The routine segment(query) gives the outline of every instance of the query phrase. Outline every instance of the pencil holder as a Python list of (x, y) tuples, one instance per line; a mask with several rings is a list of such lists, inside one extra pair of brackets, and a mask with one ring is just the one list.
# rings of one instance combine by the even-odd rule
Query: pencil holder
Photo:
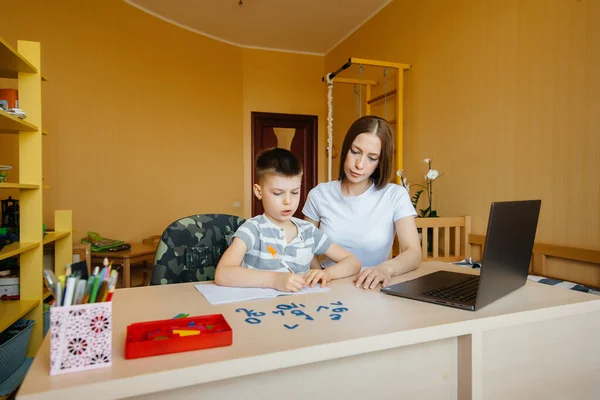
[(51, 324), (50, 375), (55, 375), (112, 366), (112, 302), (100, 302), (102, 303), (85, 304), (66, 307), (52, 307), (50, 313)]

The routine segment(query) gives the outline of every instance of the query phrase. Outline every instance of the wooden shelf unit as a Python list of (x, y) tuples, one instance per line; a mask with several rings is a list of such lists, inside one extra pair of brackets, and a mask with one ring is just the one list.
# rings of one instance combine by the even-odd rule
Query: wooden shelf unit
[(14, 79), (18, 78), (18, 73), (21, 72), (35, 74), (38, 72), (37, 68), (25, 58), (11, 47), (7, 42), (0, 38), (0, 78), (5, 78)]
[(2, 309), (2, 313), (0, 313), (0, 332), (3, 331), (15, 322), (24, 316), (29, 312), (40, 304), (40, 300), (36, 299), (22, 299), (20, 300), (4, 300), (0, 301), (0, 306)]
[(48, 232), (46, 236), (46, 237), (43, 238), (43, 245), (48, 244), (69, 236), (72, 233), (67, 231), (68, 232)]
[(18, 79), (19, 106), (27, 115), (27, 120), (22, 120), (5, 112), (0, 112), (0, 133), (18, 134), (19, 168), (18, 182), (28, 182), (24, 183), (5, 182), (0, 184), (0, 197), (2, 197), (1, 189), (19, 189), (20, 224), (19, 229), (20, 241), (6, 246), (0, 252), (0, 259), (19, 256), (20, 272), (20, 301), (3, 301), (0, 305), (2, 312), (0, 316), (0, 332), (20, 318), (35, 320), (26, 356), (34, 356), (42, 342), (43, 336), (43, 301), (49, 296), (43, 285), (43, 244), (54, 243), (55, 249), (55, 271), (57, 275), (64, 274), (66, 264), (72, 261), (72, 212), (68, 210), (55, 210), (54, 232), (49, 233), (44, 239), (42, 230), (43, 222), (42, 143), (42, 106), (41, 87), (43, 78), (40, 71), (40, 43), (19, 40), (16, 52), (4, 40), (0, 39), (0, 78)]
[(0, 109), (0, 133), (19, 134), (19, 132), (35, 132), (39, 129), (36, 126), (24, 119), (19, 118)]
[(28, 242), (15, 242), (5, 246), (0, 252), (0, 260), (1, 260), (16, 256), (26, 252), (34, 249), (40, 246), (40, 243), (36, 242), (26, 243)]
[(39, 189), (39, 185), (33, 184), (23, 184), (19, 183), (3, 182), (4, 183), (0, 183), (0, 189)]

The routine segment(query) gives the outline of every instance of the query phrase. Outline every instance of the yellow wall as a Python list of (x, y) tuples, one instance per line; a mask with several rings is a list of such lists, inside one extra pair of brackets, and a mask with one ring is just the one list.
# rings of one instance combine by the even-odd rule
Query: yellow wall
[[(537, 241), (598, 249), (600, 245), (600, 58), (600, 2), (593, 0), (482, 0), (427, 1), (395, 0), (377, 15), (325, 57), (326, 71), (336, 70), (349, 56), (412, 63), (413, 69), (405, 73), (405, 128), (404, 168), (413, 183), (422, 183), (426, 168), (422, 158), (433, 158), (434, 167), (445, 174), (435, 185), (434, 206), (443, 216), (472, 214), (474, 232), (484, 234), (490, 203), (496, 200), (539, 198), (543, 199)], [(342, 122), (350, 120), (348, 115), (339, 115)], [(338, 141), (344, 132), (337, 131)]]
[[(52, 210), (59, 208), (73, 209), (76, 239), (92, 229), (106, 236), (134, 240), (161, 232), (165, 225), (179, 216), (199, 212), (250, 213), (250, 111), (319, 115), (319, 148), (325, 148), (325, 90), (320, 78), (324, 70), (335, 70), (350, 56), (412, 63), (413, 69), (405, 73), (405, 170), (412, 183), (421, 183), (425, 167), (421, 160), (429, 156), (444, 175), (435, 185), (435, 205), (441, 215), (473, 214), (475, 232), (484, 232), (490, 201), (539, 197), (544, 199), (537, 241), (600, 249), (600, 115), (597, 111), (600, 98), (600, 4), (590, 0), (514, 0), (394, 1), (324, 58), (319, 57), (236, 48), (175, 27), (116, 0), (97, 2), (62, 0), (49, 3), (30, 0), (3, 4), (0, 35), (16, 46), (16, 39), (41, 40), (43, 73), (50, 79), (44, 86), (44, 127), (52, 134), (44, 140), (44, 180), (52, 188), (44, 192), (46, 221), (51, 222)], [(341, 138), (354, 116), (351, 86), (336, 88), (336, 146), (341, 148)], [(0, 135), (0, 156), (10, 160), (15, 139)], [(325, 152), (319, 151), (320, 179), (325, 179)], [(381, 71), (365, 70), (365, 77), (381, 80)], [(343, 73), (356, 76), (356, 70)]]
[[(84, 2), (76, 0), (41, 1), (29, 0), (3, 4), (0, 16), (0, 36), (16, 47), (17, 39), (41, 41), (42, 47), (42, 68), (49, 81), (43, 85), (43, 122), (50, 135), (44, 139), (44, 183), (52, 188), (44, 191), (45, 219), (51, 227), (54, 209), (73, 209), (76, 241), (91, 229), (107, 236), (136, 242), (151, 234), (160, 234), (167, 224), (179, 217), (195, 213), (229, 213), (248, 216), (250, 212), (250, 111), (319, 115), (320, 137), (324, 119), (323, 87), (320, 81), (323, 71), (323, 57), (243, 49), (216, 41), (163, 22), (119, 0)], [(0, 134), (0, 159), (15, 163), (16, 143), (13, 137)]]
[[(262, 112), (317, 115), (318, 119), (319, 140), (318, 149), (324, 149), (326, 141), (325, 131), (324, 84), (320, 81), (323, 75), (324, 57), (250, 49), (242, 49), (243, 85), (244, 175), (245, 188), (244, 195), (244, 216), (250, 216), (251, 212), (251, 143), (251, 111)], [(320, 150), (317, 156), (319, 167), (319, 180), (324, 179), (323, 170), (327, 154)]]

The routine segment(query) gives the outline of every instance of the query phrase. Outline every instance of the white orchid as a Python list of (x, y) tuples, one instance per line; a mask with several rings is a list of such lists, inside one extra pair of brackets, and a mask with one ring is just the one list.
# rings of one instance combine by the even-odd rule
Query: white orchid
[(439, 177), (439, 174), (437, 170), (433, 169), (430, 169), (426, 175), (426, 179), (433, 181)]
[[(437, 217), (437, 211), (433, 209), (433, 204), (432, 200), (433, 196), (433, 182), (443, 175), (436, 170), (432, 168), (432, 160), (426, 157), (423, 161), (428, 165), (428, 172), (424, 175), (425, 185), (417, 184), (412, 185), (423, 189), (418, 191), (411, 197), (411, 201), (416, 210), (421, 193), (425, 192), (427, 196), (428, 207), (424, 209), (420, 209), (420, 217)], [(411, 189), (407, 179), (403, 174), (403, 170), (397, 170), (396, 174), (400, 179), (400, 184), (408, 191)]]
[(439, 173), (438, 170), (432, 168), (432, 159), (426, 158), (422, 160), (427, 164), (428, 170), (426, 174), (424, 175), (425, 185), (417, 184), (413, 185), (424, 189), (417, 191), (414, 196), (413, 205), (416, 209), (416, 205), (422, 192), (425, 191), (426, 195), (427, 195), (428, 207), (424, 209), (420, 209), (420, 217), (437, 217), (437, 211), (433, 209), (433, 200), (432, 202), (433, 194), (433, 182), (444, 174)]
[(403, 176), (403, 170), (397, 170), (397, 176), (400, 177), (400, 181), (403, 187), (408, 191), (409, 191), (410, 186), (408, 183), (407, 178)]

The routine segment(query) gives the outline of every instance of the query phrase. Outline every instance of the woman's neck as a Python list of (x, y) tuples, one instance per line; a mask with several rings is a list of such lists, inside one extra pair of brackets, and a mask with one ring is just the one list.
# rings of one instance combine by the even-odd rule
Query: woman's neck
[(353, 183), (345, 179), (341, 182), (341, 190), (343, 195), (347, 197), (353, 197), (358, 196), (362, 194), (368, 190), (372, 183), (371, 177), (368, 179), (359, 183)]

